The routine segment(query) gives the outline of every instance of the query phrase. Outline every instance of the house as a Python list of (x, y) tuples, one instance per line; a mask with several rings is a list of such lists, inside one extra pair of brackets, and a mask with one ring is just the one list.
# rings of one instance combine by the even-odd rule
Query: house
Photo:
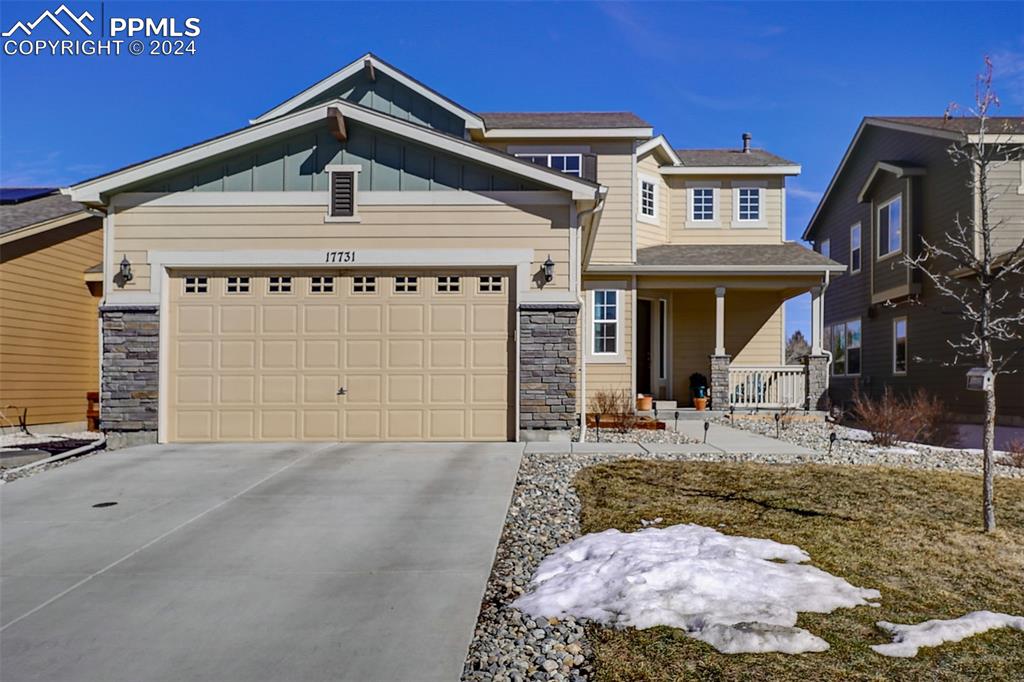
[(369, 53), (232, 132), (77, 184), (68, 190), (72, 199), (106, 213), (102, 426), (131, 440), (508, 440), (564, 436), (578, 421), (583, 401), (608, 388), (647, 393), (689, 405), (689, 373), (711, 373), (713, 403), (816, 405), (825, 388), (827, 356), (817, 352), (808, 368), (783, 366), (783, 301), (806, 291), (818, 292), (838, 263), (784, 239), (786, 178), (800, 172), (798, 165), (748, 144), (725, 150), (677, 150), (632, 113), (475, 113)]
[[(837, 403), (848, 402), (855, 390), (876, 396), (889, 387), (902, 394), (922, 388), (942, 398), (953, 412), (965, 421), (978, 421), (983, 411), (982, 393), (966, 390), (966, 373), (972, 361), (958, 361), (946, 340), (960, 336), (965, 327), (955, 313), (953, 301), (941, 295), (927, 278), (904, 262), (905, 255), (918, 256), (923, 241), (940, 245), (958, 217), (966, 221), (979, 207), (969, 186), (971, 168), (952, 164), (948, 148), (978, 126), (972, 119), (933, 117), (868, 117), (861, 123), (803, 236), (814, 243), (816, 250), (847, 266), (847, 273), (830, 282), (825, 298), (826, 344), (833, 356), (830, 398)], [(1005, 252), (1024, 238), (1024, 164), (1016, 160), (997, 167), (990, 173), (993, 220), (1004, 221), (994, 234), (996, 252)], [(1001, 424), (1024, 426), (1024, 356), (1019, 354), (1013, 361), (1019, 373), (999, 377), (997, 383), (998, 414)], [(1024, 118), (991, 119), (990, 128), (1004, 142), (1014, 138), (1024, 141)], [(1024, 283), (1009, 283), (1015, 295)]]
[(0, 191), (0, 416), (0, 428), (9, 429), (23, 423), (39, 431), (84, 430), (87, 419), (87, 394), (99, 390), (99, 325), (98, 306), (102, 290), (103, 220), (53, 188), (5, 188)]

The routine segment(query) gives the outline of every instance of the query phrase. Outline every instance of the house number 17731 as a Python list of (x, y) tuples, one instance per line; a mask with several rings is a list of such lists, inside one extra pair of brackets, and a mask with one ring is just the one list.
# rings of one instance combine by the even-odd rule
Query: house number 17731
[(325, 263), (351, 263), (356, 261), (356, 251), (326, 251)]

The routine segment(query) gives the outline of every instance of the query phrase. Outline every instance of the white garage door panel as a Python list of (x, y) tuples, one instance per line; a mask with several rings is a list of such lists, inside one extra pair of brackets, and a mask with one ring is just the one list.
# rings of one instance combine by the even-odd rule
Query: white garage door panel
[[(168, 438), (174, 441), (258, 440), (507, 440), (512, 432), (509, 405), (510, 314), (507, 276), (491, 281), (498, 273), (402, 273), (417, 278), (415, 285), (384, 272), (362, 273), (355, 277), (375, 277), (374, 285), (337, 273), (256, 273), (204, 274), (181, 273), (171, 277)], [(311, 278), (333, 276), (333, 282), (316, 282)], [(290, 289), (278, 279), (291, 276)], [(342, 385), (348, 394), (335, 395)]]

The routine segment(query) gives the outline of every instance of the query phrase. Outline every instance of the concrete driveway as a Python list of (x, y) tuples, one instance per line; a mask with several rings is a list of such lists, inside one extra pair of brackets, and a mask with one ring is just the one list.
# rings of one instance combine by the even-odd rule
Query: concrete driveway
[(330, 444), (219, 444), (148, 446), (110, 452), (0, 487), (0, 655), (3, 679), (91, 682), (179, 680), (256, 681), (358, 680), (362, 681), (455, 680), (459, 677), (514, 484), (522, 444)]

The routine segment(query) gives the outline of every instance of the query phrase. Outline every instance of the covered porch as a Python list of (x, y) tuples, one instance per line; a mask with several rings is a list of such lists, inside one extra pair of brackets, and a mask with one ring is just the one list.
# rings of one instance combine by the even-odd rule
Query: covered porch
[[(707, 379), (708, 408), (819, 409), (827, 387), (829, 358), (823, 347), (823, 294), (831, 275), (845, 267), (797, 244), (720, 246), (670, 245), (640, 249), (635, 270), (634, 380), (635, 392), (654, 396), (658, 401), (674, 401), (679, 409), (692, 406), (692, 375), (701, 374)], [(799, 364), (786, 364), (785, 301), (809, 292), (811, 297), (810, 355)]]

